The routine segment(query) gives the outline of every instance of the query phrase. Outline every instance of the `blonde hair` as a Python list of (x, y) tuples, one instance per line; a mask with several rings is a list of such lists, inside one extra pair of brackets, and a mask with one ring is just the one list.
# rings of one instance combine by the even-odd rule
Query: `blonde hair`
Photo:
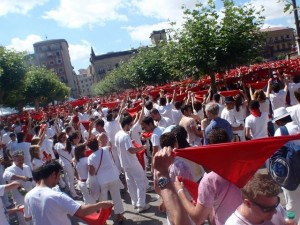
[(38, 145), (31, 145), (29, 149), (30, 154), (31, 158), (31, 162), (34, 158), (40, 159), (40, 155), (37, 156), (35, 151), (37, 150), (35, 149), (40, 149), (40, 146)]

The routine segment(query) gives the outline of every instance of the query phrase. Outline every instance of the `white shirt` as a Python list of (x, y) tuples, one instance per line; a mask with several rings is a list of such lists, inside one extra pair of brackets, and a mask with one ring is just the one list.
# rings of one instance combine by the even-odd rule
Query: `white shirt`
[(255, 117), (252, 115), (250, 115), (246, 118), (245, 123), (245, 128), (250, 128), (250, 130), (252, 138), (253, 139), (268, 137), (268, 132), (267, 127), (268, 119), (269, 121), (268, 115), (266, 112), (262, 112), (261, 116), (259, 117)]
[(167, 118), (169, 117), (164, 117), (162, 115), (160, 121), (156, 122), (158, 121), (155, 121), (155, 125), (160, 127), (164, 127), (165, 128), (171, 125), (172, 125), (172, 123), (171, 119)]
[(139, 162), (136, 156), (136, 154), (133, 154), (128, 151), (128, 149), (133, 148), (132, 141), (130, 138), (129, 134), (128, 134), (123, 130), (121, 130), (116, 134), (115, 139), (115, 145), (117, 148), (117, 150), (121, 165), (125, 170), (126, 172), (126, 168), (135, 168), (136, 164), (140, 166)]
[(33, 170), (43, 165), (43, 161), (40, 159), (34, 158), (31, 162), (31, 166), (32, 170)]
[(290, 103), (292, 106), (298, 104), (298, 102), (295, 97), (294, 92), (295, 91), (299, 88), (300, 88), (300, 83), (289, 83), (288, 85), (288, 89), (290, 93)]
[[(89, 165), (93, 166), (96, 172), (97, 179), (100, 185), (102, 185), (115, 181), (119, 179), (119, 173), (112, 159), (109, 148), (105, 148), (100, 149), (93, 153), (88, 157), (88, 165)], [(102, 156), (102, 161), (101, 158), (101, 154)], [(102, 154), (103, 151), (103, 156)], [(101, 161), (101, 166), (100, 164)]]
[(172, 115), (173, 103), (170, 103), (164, 106), (158, 106), (157, 108), (161, 116), (166, 117), (170, 119), (172, 119)]
[(152, 143), (152, 145), (153, 147), (158, 146), (158, 149), (161, 149), (160, 144), (160, 143), (159, 139), (162, 134), (164, 130), (164, 128), (162, 127), (156, 127), (153, 131), (152, 136), (151, 134), (151, 139), (150, 139)]
[(281, 90), (277, 93), (273, 92), (270, 93), (270, 99), (272, 107), (273, 112), (276, 108), (284, 107), (286, 106), (285, 102), (286, 104), (286, 98), (287, 92), (285, 90)]
[[(3, 174), (3, 179), (8, 182), (10, 183), (12, 181), (11, 179), (13, 175), (17, 175), (24, 176), (31, 178), (32, 176), (31, 168), (25, 164), (23, 164), (23, 168), (21, 168), (17, 166), (13, 163), (10, 167), (6, 168)], [(17, 189), (13, 189), (12, 191), (13, 197), (16, 203), (19, 204), (24, 204), (24, 196), (20, 194), (20, 193)], [(17, 180), (25, 189), (26, 191), (30, 191), (31, 190), (33, 186), (32, 182), (29, 181)]]
[(75, 168), (76, 168), (78, 175), (80, 180), (83, 180), (88, 178), (88, 157), (82, 157), (84, 158), (80, 158), (79, 162), (76, 162)]
[(114, 145), (115, 143), (115, 136), (117, 132), (121, 130), (121, 127), (117, 120), (112, 120), (114, 121), (110, 121), (106, 122), (104, 128), (107, 133), (108, 138), (111, 144)]
[(80, 207), (80, 204), (75, 201), (68, 196), (64, 193), (55, 191), (47, 187), (39, 187), (37, 186), (25, 195), (25, 206), (24, 210), (26, 218), (32, 216), (32, 218), (34, 225), (72, 225), (67, 215), (73, 216), (77, 211)]
[[(7, 217), (6, 217), (4, 208), (2, 200), (0, 202), (0, 217), (1, 225), (9, 225), (8, 220), (7, 222)], [(3, 196), (5, 191), (5, 185), (0, 185), (0, 196)]]
[(222, 111), (221, 116), (221, 118), (227, 120), (232, 127), (236, 127), (240, 126), (241, 123), (237, 122), (234, 116), (234, 112), (232, 108), (232, 110), (229, 110), (225, 107)]
[(300, 104), (299, 104), (289, 107), (286, 108), (289, 113), (290, 111), (290, 113), (292, 120), (299, 124), (300, 124)]
[(17, 143), (15, 147), (17, 151), (18, 150), (21, 150), (24, 154), (24, 163), (29, 166), (31, 165), (31, 158), (30, 154), (29, 149), (31, 145), (29, 142), (20, 142), (22, 143)]
[(182, 117), (182, 113), (181, 110), (173, 109), (172, 110), (172, 117), (173, 123), (174, 125), (178, 125)]
[(136, 123), (131, 127), (130, 134), (131, 139), (135, 141), (137, 143), (141, 145), (142, 145), (141, 138), (142, 128), (141, 126), (138, 122)]
[(59, 142), (55, 144), (54, 148), (57, 152), (59, 155), (59, 160), (62, 166), (67, 166), (71, 165), (71, 162), (74, 155), (74, 153), (72, 153), (73, 149), (72, 147), (72, 150), (69, 154), (69, 152), (65, 150), (66, 146), (64, 143), (61, 143)]
[[(297, 123), (293, 121), (294, 122), (290, 122), (285, 125), (288, 131), (289, 135), (294, 135), (300, 133), (300, 127), (298, 123), (297, 125)], [(280, 129), (279, 127), (278, 129), (276, 129), (274, 136), (282, 136)], [(300, 140), (296, 140), (292, 141), (289, 141), (295, 144), (300, 146)]]

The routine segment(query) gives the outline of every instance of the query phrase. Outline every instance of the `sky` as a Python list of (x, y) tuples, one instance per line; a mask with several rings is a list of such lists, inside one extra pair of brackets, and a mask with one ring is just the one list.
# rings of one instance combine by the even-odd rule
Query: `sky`
[[(192, 9), (198, 1), (204, 4), (204, 0), (103, 0), (0, 0), (0, 45), (19, 51), (25, 51), (29, 53), (33, 53), (33, 43), (45, 40), (56, 39), (63, 39), (67, 40), (72, 64), (77, 72), (79, 68), (88, 68), (91, 49), (92, 46), (96, 55), (104, 54), (110, 52), (124, 51), (141, 46), (150, 45), (150, 35), (153, 30), (170, 29), (170, 22), (176, 22), (179, 27), (183, 20), (183, 15), (182, 6)], [(255, 8), (259, 8), (264, 5), (264, 10), (263, 14), (266, 18), (264, 27), (290, 27), (294, 28), (293, 18), (291, 14), (283, 12), (284, 3), (273, 0), (250, 0)], [(235, 0), (236, 5), (245, 4), (247, 0)], [(216, 0), (216, 4), (221, 6), (220, 0)]]

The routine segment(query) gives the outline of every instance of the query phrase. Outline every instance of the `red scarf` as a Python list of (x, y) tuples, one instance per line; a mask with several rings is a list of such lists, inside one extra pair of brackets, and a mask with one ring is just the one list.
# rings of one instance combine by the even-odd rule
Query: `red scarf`
[(260, 117), (261, 116), (261, 112), (260, 109), (251, 109), (250, 112), (254, 117)]

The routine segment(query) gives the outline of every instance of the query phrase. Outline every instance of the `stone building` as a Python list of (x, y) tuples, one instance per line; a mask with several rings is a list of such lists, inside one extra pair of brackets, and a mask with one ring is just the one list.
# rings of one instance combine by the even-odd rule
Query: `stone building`
[(104, 54), (96, 56), (93, 50), (93, 48), (91, 48), (90, 60), (92, 68), (93, 80), (94, 82), (98, 82), (104, 78), (107, 73), (114, 69), (119, 67), (122, 63), (126, 62), (131, 58), (132, 54), (133, 54), (137, 53), (137, 49), (130, 50), (126, 51), (115, 52), (111, 52)]
[(76, 99), (78, 96), (76, 84), (76, 75), (73, 69), (70, 58), (69, 51), (69, 47), (68, 42), (64, 39), (54, 39), (52, 40), (47, 40), (39, 42), (33, 44), (36, 64), (38, 66), (44, 66), (48, 69), (56, 73), (59, 79), (69, 87), (71, 88), (71, 96)]
[(157, 45), (162, 41), (167, 41), (167, 38), (166, 31), (164, 28), (163, 30), (155, 31), (152, 32), (150, 36), (151, 41), (152, 45), (156, 46)]
[(294, 30), (293, 28), (283, 27), (271, 27), (273, 28), (268, 28), (260, 30), (263, 32), (266, 32), (266, 43), (264, 51), (263, 56), (266, 59), (274, 58), (279, 56), (288, 54), (294, 51), (295, 43)]
[(91, 73), (92, 67), (90, 66), (86, 69), (81, 69), (80, 68), (79, 73), (76, 77), (76, 81), (78, 90), (78, 93), (79, 97), (83, 97), (87, 96), (88, 97), (92, 96), (92, 92), (91, 89), (93, 82), (93, 78)]

